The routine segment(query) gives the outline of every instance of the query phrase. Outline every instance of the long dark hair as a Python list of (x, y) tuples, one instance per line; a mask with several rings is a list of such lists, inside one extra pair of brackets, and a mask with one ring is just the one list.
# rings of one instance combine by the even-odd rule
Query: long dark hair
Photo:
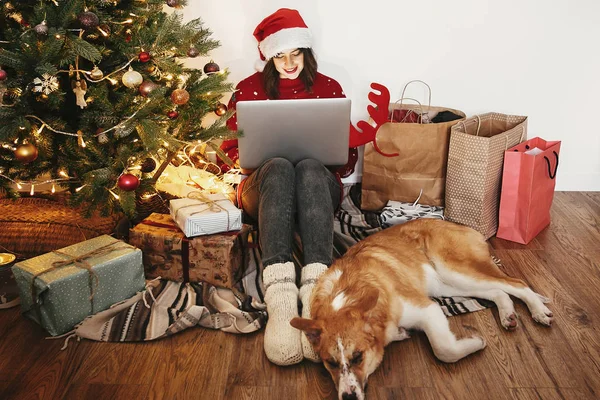
[[(300, 48), (299, 50), (304, 54), (304, 66), (298, 78), (303, 82), (307, 92), (311, 92), (317, 70), (318, 65), (311, 48)], [(278, 99), (280, 95), (279, 90), (279, 84), (280, 78), (279, 73), (276, 69), (274, 64), (273, 57), (266, 64), (262, 73), (263, 75), (263, 83), (265, 92), (269, 99)]]

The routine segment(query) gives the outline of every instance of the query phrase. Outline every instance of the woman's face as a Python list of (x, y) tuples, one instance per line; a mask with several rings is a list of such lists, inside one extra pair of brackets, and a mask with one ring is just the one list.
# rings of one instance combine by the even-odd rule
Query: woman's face
[(297, 79), (304, 66), (304, 53), (299, 49), (293, 49), (291, 50), (282, 51), (273, 57), (274, 64), (276, 69), (279, 73), (281, 79)]

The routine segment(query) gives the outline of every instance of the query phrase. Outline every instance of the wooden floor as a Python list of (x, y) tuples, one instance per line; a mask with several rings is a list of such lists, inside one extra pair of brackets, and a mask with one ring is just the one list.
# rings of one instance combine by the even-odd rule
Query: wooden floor
[[(516, 300), (521, 325), (515, 332), (507, 332), (499, 326), (496, 308), (450, 318), (451, 327), (459, 335), (471, 335), (475, 330), (484, 336), (489, 346), (485, 350), (451, 365), (444, 364), (436, 360), (425, 337), (421, 333), (406, 341), (390, 344), (381, 367), (370, 377), (368, 399), (599, 399), (600, 392), (600, 192), (590, 193), (561, 192), (556, 194), (552, 215), (552, 224), (526, 247), (493, 238), (491, 243), (509, 274), (526, 280), (534, 290), (552, 299), (550, 307), (555, 317), (554, 326), (547, 328), (533, 322), (524, 305)], [(323, 367), (306, 361), (295, 366), (284, 368), (270, 364), (262, 351), (263, 332), (240, 336), (199, 328), (186, 331), (171, 338), (151, 343), (117, 344), (89, 342), (71, 343), (66, 351), (60, 351), (63, 340), (45, 340), (45, 332), (33, 323), (21, 317), (17, 308), (0, 311), (0, 399), (202, 399), (336, 399), (335, 388)]]

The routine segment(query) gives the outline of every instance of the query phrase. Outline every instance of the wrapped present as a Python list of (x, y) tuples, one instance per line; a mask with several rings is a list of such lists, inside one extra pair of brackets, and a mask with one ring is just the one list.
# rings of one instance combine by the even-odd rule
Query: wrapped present
[(142, 249), (145, 274), (147, 278), (153, 278), (160, 277), (168, 280), (190, 282), (207, 282), (213, 285), (225, 288), (231, 288), (243, 277), (248, 265), (248, 259), (246, 255), (247, 242), (250, 229), (249, 225), (243, 225), (240, 231), (201, 236), (188, 239), (168, 215), (154, 213), (130, 230), (129, 243)]
[(188, 238), (198, 236), (233, 231), (239, 231), (242, 227), (242, 213), (225, 194), (205, 194), (199, 191), (193, 191), (188, 194), (186, 198), (170, 200), (170, 205), (171, 217), (177, 224)]
[(142, 262), (142, 252), (131, 245), (107, 235), (104, 235), (17, 263), (12, 268), (20, 293), (22, 312), (28, 317), (39, 323), (53, 336), (59, 335), (69, 331), (86, 317), (107, 309), (113, 304), (129, 298), (145, 288), (145, 283)]

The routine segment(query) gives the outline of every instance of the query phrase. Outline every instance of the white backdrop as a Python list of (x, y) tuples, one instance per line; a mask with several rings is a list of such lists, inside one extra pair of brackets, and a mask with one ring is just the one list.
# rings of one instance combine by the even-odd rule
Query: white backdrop
[[(200, 17), (222, 46), (211, 53), (210, 58), (231, 72), (230, 80), (235, 83), (254, 72), (254, 63), (258, 56), (253, 30), (263, 18), (281, 7), (297, 8), (313, 32), (320, 71), (338, 80), (352, 101), (352, 118), (354, 122), (368, 117), (366, 109), (369, 84), (374, 81), (387, 85), (393, 97), (399, 97), (405, 82), (421, 78), (433, 88), (433, 104), (459, 109), (470, 115), (491, 111), (529, 116), (529, 136), (562, 141), (560, 166), (557, 176), (557, 190), (600, 190), (600, 122), (594, 122), (600, 113), (600, 55), (598, 42), (600, 38), (600, 2), (596, 0), (561, 1), (551, 0), (460, 0), (456, 1), (434, 0), (353, 2), (338, 0), (310, 0), (296, 1), (274, 0), (224, 0), (216, 1), (190, 0), (183, 12), (186, 20)], [(425, 90), (417, 85), (406, 93), (425, 101)], [(189, 60), (188, 65), (202, 68), (208, 58)]]

